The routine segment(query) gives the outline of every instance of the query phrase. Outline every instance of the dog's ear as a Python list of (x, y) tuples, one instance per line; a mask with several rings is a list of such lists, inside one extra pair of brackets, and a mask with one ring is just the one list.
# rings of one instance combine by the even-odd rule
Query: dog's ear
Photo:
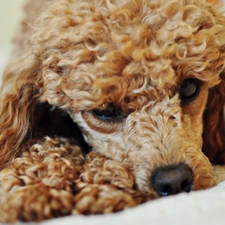
[(224, 164), (225, 162), (225, 114), (224, 110), (225, 104), (225, 73), (221, 73), (221, 81), (219, 85), (215, 87), (210, 90), (207, 104), (206, 109), (204, 113), (204, 118), (203, 139), (203, 151), (212, 163)]
[(3, 79), (0, 96), (1, 96), (0, 105), (0, 170), (5, 167), (8, 162), (17, 155), (19, 154), (18, 149), (24, 140), (29, 130), (30, 122), (30, 118), (34, 109), (33, 104), (35, 104), (34, 98), (37, 93), (35, 85), (39, 81), (38, 79), (40, 67), (40, 61), (36, 55), (32, 53), (28, 53), (25, 57), (18, 60), (8, 65), (4, 72)]

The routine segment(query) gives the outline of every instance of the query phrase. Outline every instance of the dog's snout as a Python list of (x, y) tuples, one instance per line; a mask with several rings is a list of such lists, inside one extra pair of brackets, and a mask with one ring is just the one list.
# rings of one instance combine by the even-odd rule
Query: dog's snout
[(151, 184), (155, 191), (161, 196), (165, 196), (177, 194), (183, 192), (190, 192), (192, 188), (193, 182), (193, 176), (192, 171), (187, 165), (182, 163), (182, 164), (175, 165), (157, 168), (153, 171), (151, 178)]

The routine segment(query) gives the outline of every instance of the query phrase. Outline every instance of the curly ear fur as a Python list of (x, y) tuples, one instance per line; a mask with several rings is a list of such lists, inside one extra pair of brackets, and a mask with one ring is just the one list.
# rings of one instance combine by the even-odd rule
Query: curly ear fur
[(225, 163), (225, 137), (224, 133), (225, 121), (224, 109), (225, 103), (225, 74), (221, 74), (221, 83), (217, 86), (213, 88), (210, 90), (207, 104), (206, 109), (204, 115), (204, 120), (203, 143), (203, 151), (210, 160), (212, 163), (223, 164)]
[(21, 154), (21, 148), (26, 148), (27, 144), (45, 136), (61, 136), (69, 138), (73, 137), (72, 143), (81, 146), (84, 152), (88, 152), (89, 148), (84, 140), (80, 130), (76, 124), (72, 120), (67, 113), (57, 108), (50, 105), (45, 101), (40, 99), (43, 94), (42, 92), (43, 86), (43, 82), (41, 61), (38, 56), (31, 50), (25, 57), (10, 64), (8, 66), (5, 71), (3, 78), (3, 85), (1, 89), (1, 95), (2, 97), (0, 105), (0, 154), (0, 170), (6, 167), (11, 160)]
[(25, 138), (28, 133), (30, 125), (30, 119), (33, 111), (35, 107), (33, 107), (36, 102), (34, 99), (37, 92), (35, 88), (35, 83), (38, 78), (39, 60), (34, 54), (30, 53), (27, 56), (10, 64), (6, 69), (3, 78), (3, 85), (1, 89), (1, 93), (0, 116), (1, 114), (0, 121), (0, 170), (5, 167), (8, 162), (18, 154), (18, 148), (23, 142)]

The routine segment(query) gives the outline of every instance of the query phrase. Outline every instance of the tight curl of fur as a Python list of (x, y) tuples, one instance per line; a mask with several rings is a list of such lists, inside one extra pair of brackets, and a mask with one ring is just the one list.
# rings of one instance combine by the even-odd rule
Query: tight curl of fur
[(0, 199), (1, 203), (0, 208), (0, 215), (1, 221), (13, 222), (19, 219), (23, 221), (39, 221), (46, 219), (73, 214), (100, 214), (120, 211), (128, 207), (132, 207), (145, 201), (147, 196), (144, 196), (134, 188), (135, 182), (134, 176), (129, 167), (115, 161), (108, 159), (101, 154), (92, 152), (84, 157), (79, 147), (70, 145), (65, 139), (52, 139), (48, 137), (43, 141), (33, 145), (19, 158), (13, 160), (11, 166), (3, 170), (0, 175), (1, 185)]
[[(82, 214), (113, 212), (158, 197), (185, 191), (198, 190), (211, 187), (214, 183), (212, 173), (212, 163), (224, 164), (225, 160), (224, 112), (225, 90), (225, 18), (219, 9), (204, 0), (42, 0), (29, 0), (25, 8), (26, 14), (19, 33), (15, 38), (14, 60), (5, 69), (1, 90), (0, 115), (0, 219), (5, 221), (26, 220), (40, 220), (73, 213), (84, 213)], [(179, 181), (181, 185), (168, 185), (165, 180), (174, 182), (174, 178), (179, 172), (188, 179)], [(163, 174), (164, 179), (160, 180), (158, 174)]]

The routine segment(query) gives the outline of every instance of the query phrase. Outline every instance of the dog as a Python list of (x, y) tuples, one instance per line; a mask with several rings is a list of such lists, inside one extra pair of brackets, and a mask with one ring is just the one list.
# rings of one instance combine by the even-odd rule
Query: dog
[[(75, 213), (87, 214), (113, 212), (159, 197), (208, 188), (213, 186), (212, 163), (224, 164), (225, 159), (224, 116), (225, 84), (225, 18), (218, 8), (203, 0), (157, 0), (42, 0), (38, 7), (34, 0), (30, 0), (26, 7), (27, 15), (15, 40), (14, 60), (5, 69), (1, 91), (0, 124), (0, 141), (1, 217), (2, 221), (29, 220), (39, 220)], [(110, 194), (110, 205), (98, 204), (96, 199), (104, 203)], [(119, 202), (114, 199), (117, 192), (121, 194)], [(89, 196), (92, 200), (85, 202)], [(105, 192), (109, 194), (95, 194)]]

